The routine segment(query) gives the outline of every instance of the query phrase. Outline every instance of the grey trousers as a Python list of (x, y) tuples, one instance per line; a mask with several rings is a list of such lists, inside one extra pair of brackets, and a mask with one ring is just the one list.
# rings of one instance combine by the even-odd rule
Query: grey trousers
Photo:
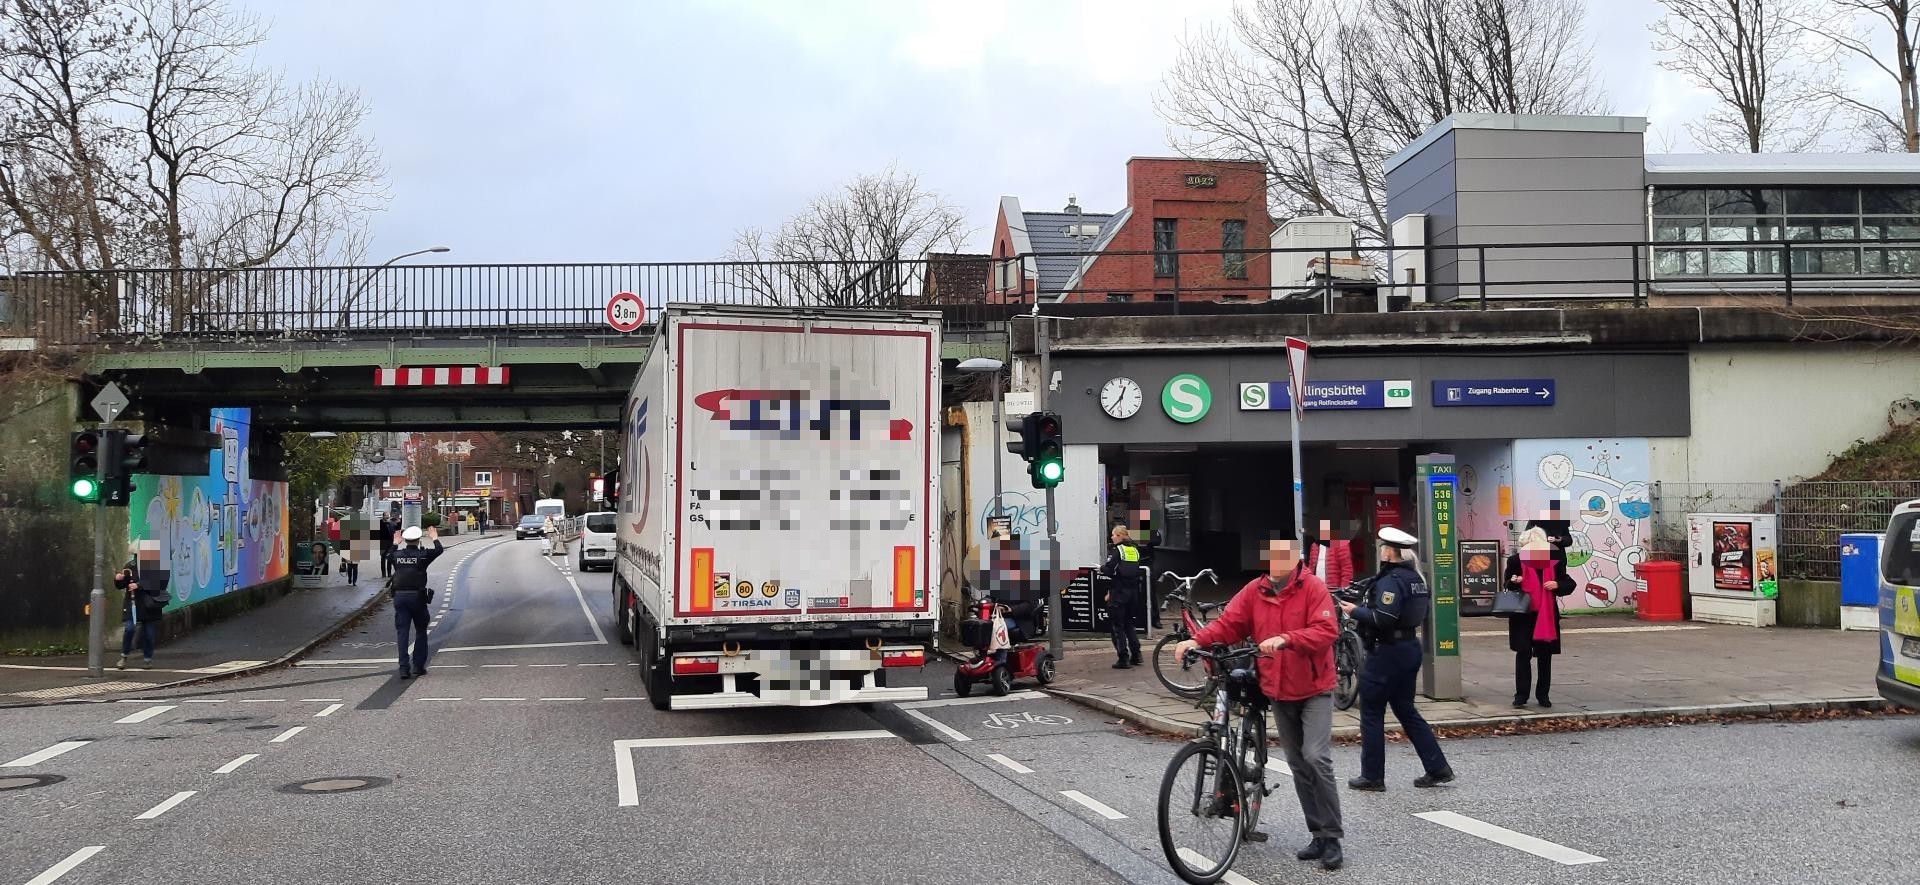
[(1331, 758), (1331, 723), (1334, 706), (1330, 693), (1300, 701), (1272, 701), (1273, 720), (1278, 739), (1284, 751), (1309, 832), (1314, 837), (1341, 839), (1343, 835), (1339, 795)]

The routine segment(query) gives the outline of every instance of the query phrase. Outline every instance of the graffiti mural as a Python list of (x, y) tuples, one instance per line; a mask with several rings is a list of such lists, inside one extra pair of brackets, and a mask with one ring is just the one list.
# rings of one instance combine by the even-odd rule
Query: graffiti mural
[(286, 483), (252, 480), (248, 460), (250, 409), (215, 409), (209, 427), (222, 440), (221, 448), (209, 454), (210, 468), (207, 476), (143, 475), (137, 478), (129, 510), (129, 541), (158, 540), (171, 570), (170, 611), (241, 589), (285, 577), (289, 573), (287, 545), (288, 516)]
[(1649, 482), (1649, 445), (1646, 439), (1545, 439), (1513, 442), (1515, 521), (1519, 526), (1558, 499), (1571, 526), (1573, 543), (1568, 552), (1568, 566), (1583, 590), (1562, 602), (1567, 608), (1632, 608), (1645, 588), (1636, 567), (1646, 559), (1652, 512)]

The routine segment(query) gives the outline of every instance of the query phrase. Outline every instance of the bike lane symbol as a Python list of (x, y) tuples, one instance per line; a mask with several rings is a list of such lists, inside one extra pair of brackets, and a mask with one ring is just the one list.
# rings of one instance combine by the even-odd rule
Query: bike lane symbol
[(1036, 714), (1028, 711), (1017, 713), (994, 713), (981, 723), (984, 727), (998, 729), (1017, 729), (1023, 724), (1060, 726), (1071, 724), (1073, 720), (1069, 717), (1050, 714)]

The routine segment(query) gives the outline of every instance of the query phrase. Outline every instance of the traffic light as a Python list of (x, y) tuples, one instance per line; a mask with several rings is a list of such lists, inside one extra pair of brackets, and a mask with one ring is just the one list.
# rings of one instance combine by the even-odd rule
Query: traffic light
[(1033, 438), (1033, 443), (1028, 455), (1030, 475), (1033, 487), (1040, 489), (1049, 489), (1057, 486), (1063, 481), (1065, 473), (1062, 433), (1062, 423), (1059, 415), (1050, 412), (1030, 414), (1026, 423)]
[(100, 495), (100, 462), (101, 434), (96, 431), (78, 431), (70, 434), (69, 479), (69, 493), (75, 500), (87, 503), (97, 503)]
[(130, 433), (124, 430), (108, 430), (104, 439), (101, 460), (104, 470), (100, 481), (101, 503), (106, 506), (125, 507), (129, 505), (134, 488), (133, 475), (148, 470), (148, 441), (144, 435)]

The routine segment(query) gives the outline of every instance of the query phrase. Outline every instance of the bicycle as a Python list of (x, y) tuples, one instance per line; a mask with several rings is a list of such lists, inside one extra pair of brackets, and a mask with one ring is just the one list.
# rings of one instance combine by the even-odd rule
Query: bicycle
[[(1366, 653), (1355, 622), (1343, 609), (1336, 606), (1339, 613), (1340, 633), (1334, 646), (1336, 671), (1338, 680), (1334, 695), (1335, 706), (1341, 710), (1350, 709), (1357, 700), (1359, 675), (1364, 665)], [(1337, 600), (1358, 604), (1365, 602), (1371, 579), (1364, 579), (1332, 592)]]
[(1218, 644), (1211, 650), (1192, 653), (1206, 663), (1209, 686), (1216, 689), (1214, 711), (1203, 736), (1184, 745), (1169, 763), (1159, 790), (1157, 814), (1161, 847), (1171, 867), (1182, 880), (1195, 885), (1209, 885), (1221, 879), (1231, 867), (1243, 841), (1266, 842), (1257, 827), (1264, 798), (1275, 790), (1266, 784), (1267, 748), (1266, 710), (1270, 706), (1258, 683), (1257, 647), (1230, 649)]
[(1180, 642), (1190, 639), (1211, 620), (1215, 612), (1225, 607), (1226, 603), (1196, 603), (1190, 599), (1194, 586), (1203, 576), (1216, 586), (1220, 582), (1210, 568), (1184, 578), (1171, 572), (1162, 573), (1162, 581), (1177, 580), (1177, 586), (1163, 596), (1158, 609), (1164, 613), (1172, 603), (1179, 602), (1181, 609), (1180, 622), (1155, 645), (1153, 661), (1155, 675), (1168, 690), (1180, 697), (1196, 699), (1202, 696), (1206, 683), (1204, 673), (1198, 673), (1195, 668), (1196, 658), (1174, 660), (1172, 649)]

